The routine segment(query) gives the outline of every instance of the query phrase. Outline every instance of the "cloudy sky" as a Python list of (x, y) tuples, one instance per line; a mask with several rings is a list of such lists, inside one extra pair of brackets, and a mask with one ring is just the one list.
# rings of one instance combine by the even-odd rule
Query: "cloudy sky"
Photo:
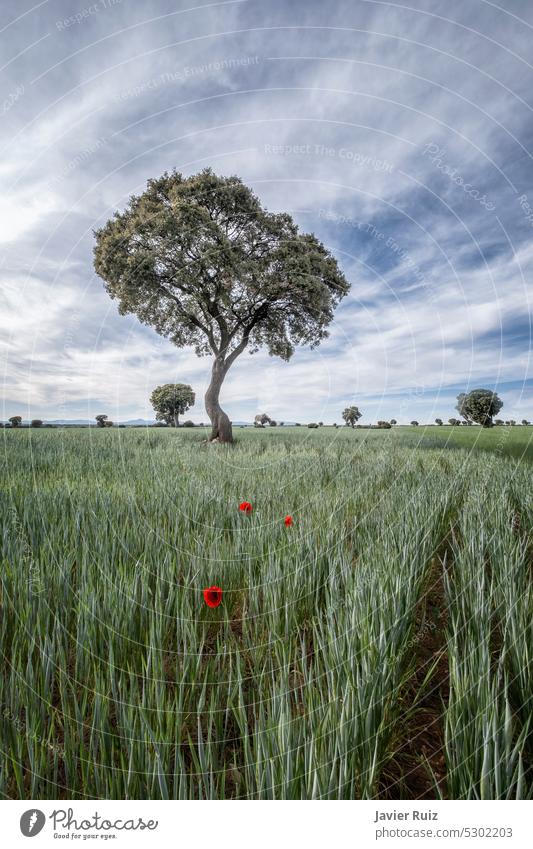
[(188, 349), (177, 349), (132, 317), (120, 317), (92, 266), (93, 232), (150, 179), (173, 167), (189, 175), (208, 165), (221, 174), (237, 173), (273, 211), (289, 210), (304, 231), (314, 231), (337, 257), (352, 287), (336, 313), (329, 337), (315, 352), (300, 348), (288, 364), (262, 354), (241, 356), (225, 381), (222, 404), (235, 421), (264, 411), (279, 419), (338, 421), (345, 405), (356, 402), (364, 412), (363, 424), (382, 418), (428, 421), (453, 416), (456, 393), (480, 386), (496, 388), (504, 399), (504, 418), (533, 418), (533, 382), (530, 375), (533, 227), (533, 7), (529, 0), (408, 0), (404, 3), (381, 0), (238, 0), (204, 4), (190, 0), (78, 0), (3, 0), (0, 24), (1, 67), (0, 320), (1, 417), (90, 418), (103, 411), (116, 420), (151, 417), (149, 393), (159, 383), (177, 381), (193, 384), (199, 398), (190, 418), (206, 420), (201, 400), (211, 365)]

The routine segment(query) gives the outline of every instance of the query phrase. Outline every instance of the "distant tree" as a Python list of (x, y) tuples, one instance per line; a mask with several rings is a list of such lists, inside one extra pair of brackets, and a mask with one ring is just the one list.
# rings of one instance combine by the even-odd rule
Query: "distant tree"
[(107, 419), (104, 424), (105, 427), (107, 428), (111, 428), (114, 426), (114, 422), (111, 420)]
[(418, 426), (419, 424), (419, 422), (415, 420), (414, 420), (410, 422), (411, 426)]
[(195, 427), (194, 422), (190, 420), (186, 420), (183, 424), (183, 427), (192, 428), (190, 427)]
[(284, 425), (284, 421), (280, 421), (279, 424), (280, 427), (283, 427)]
[(269, 426), (272, 427), (276, 427), (277, 425), (277, 421), (272, 419), (271, 419), (269, 423)]
[(338, 427), (337, 423), (333, 423), (333, 427), (336, 428)]
[(476, 389), (466, 394), (462, 393), (457, 396), (457, 403), (456, 408), (462, 417), (467, 421), (471, 421), (486, 427), (492, 427), (492, 423), (493, 417), (503, 408), (503, 403), (496, 393), (487, 389)]
[(318, 429), (318, 424), (316, 423), (309, 423), (307, 428)]
[(18, 415), (9, 418), (9, 423), (10, 421), (12, 428), (16, 428), (20, 426), (22, 422), (22, 417)]
[(504, 421), (500, 419), (496, 419), (494, 423), (496, 427), (497, 426), (502, 426), (504, 425)]
[(392, 426), (397, 425), (397, 421), (398, 420), (392, 419), (391, 418), (390, 423)]
[(254, 427), (258, 427), (263, 428), (267, 424), (269, 424), (271, 420), (269, 416), (265, 413), (261, 414), (257, 414), (254, 419)]
[(510, 426), (515, 426), (516, 424), (516, 420), (512, 419), (509, 422)]
[(527, 426), (531, 423), (526, 419), (522, 419), (521, 422), (521, 423), (523, 426)]
[(97, 426), (103, 428), (105, 425), (105, 423), (108, 418), (108, 416), (104, 414), (100, 414), (95, 417), (97, 424)]
[(450, 425), (455, 426), (460, 425), (460, 421), (457, 419), (452, 417), (448, 420)]
[(359, 410), (357, 406), (349, 406), (343, 411), (342, 416), (346, 424), (354, 428), (358, 420), (361, 418), (362, 414)]
[(300, 427), (301, 425), (301, 423), (297, 422), (295, 422), (295, 427)]
[(30, 426), (33, 428), (38, 428), (42, 427), (43, 423), (43, 421), (39, 419), (32, 419), (31, 422)]
[(175, 171), (150, 180), (143, 195), (131, 198), (124, 212), (115, 214), (95, 235), (95, 271), (104, 281), (107, 292), (118, 301), (121, 314), (133, 314), (179, 347), (193, 346), (198, 356), (213, 355), (211, 382), (205, 396), (206, 410), (212, 424), (211, 440), (233, 442), (231, 422), (218, 403), (223, 380), (238, 356), (249, 347), (252, 353), (265, 346), (270, 354), (289, 360), (298, 344), (317, 346), (325, 337), (336, 306), (350, 288), (334, 257), (314, 235), (301, 233), (288, 213), (267, 213), (254, 193), (236, 176), (220, 177), (207, 169), (188, 178)]
[(436, 417), (435, 422), (438, 426), (442, 426), (443, 424), (443, 423), (442, 419)]
[(179, 428), (179, 415), (184, 413), (195, 404), (195, 394), (190, 385), (179, 383), (169, 383), (157, 387), (153, 391), (150, 397), (150, 401), (156, 413), (156, 420), (163, 421), (168, 425), (173, 425)]
[(323, 421), (319, 421), (318, 424), (319, 427), (323, 427), (324, 425)]
[(390, 422), (383, 420), (378, 420), (377, 425), (378, 428), (385, 429), (390, 429), (392, 426)]

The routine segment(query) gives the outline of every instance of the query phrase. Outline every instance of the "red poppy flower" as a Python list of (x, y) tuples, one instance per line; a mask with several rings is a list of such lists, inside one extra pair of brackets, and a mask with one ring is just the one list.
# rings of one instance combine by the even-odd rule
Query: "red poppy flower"
[(286, 527), (291, 526), (293, 525), (293, 521), (292, 516), (288, 515), (287, 515), (284, 520), (284, 523)]
[(205, 602), (210, 608), (215, 608), (219, 606), (222, 600), (223, 593), (222, 589), (216, 586), (212, 586), (203, 590), (203, 594)]
[(252, 512), (252, 505), (250, 502), (244, 501), (240, 503), (239, 508), (240, 511), (248, 514)]

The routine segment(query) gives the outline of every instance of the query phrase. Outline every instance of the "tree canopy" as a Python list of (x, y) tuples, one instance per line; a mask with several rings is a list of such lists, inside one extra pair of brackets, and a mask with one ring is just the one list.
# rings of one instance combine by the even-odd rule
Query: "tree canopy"
[(344, 409), (342, 417), (347, 425), (349, 425), (353, 428), (362, 415), (357, 406), (351, 406)]
[(214, 355), (212, 378), (206, 397), (206, 409), (213, 425), (212, 437), (231, 442), (231, 425), (218, 400), (223, 379), (236, 358), (248, 347), (252, 353), (262, 347), (288, 361), (298, 344), (317, 346), (326, 336), (335, 308), (350, 287), (333, 257), (313, 234), (302, 234), (288, 213), (267, 213), (254, 193), (236, 176), (220, 177), (208, 169), (188, 178), (175, 171), (149, 181), (145, 193), (131, 197), (127, 206), (96, 232), (95, 267), (111, 297), (118, 301), (120, 314), (132, 313), (178, 346), (192, 346), (198, 355)]
[(462, 417), (468, 422), (475, 422), (485, 427), (491, 427), (493, 423), (492, 420), (503, 407), (503, 403), (497, 394), (490, 390), (481, 388), (473, 390), (467, 394), (462, 393), (457, 396), (457, 403), (456, 408)]
[(155, 388), (151, 395), (150, 400), (156, 414), (156, 421), (164, 421), (168, 424), (174, 424), (177, 428), (179, 424), (179, 415), (185, 413), (195, 402), (195, 394), (190, 385), (179, 383), (174, 384), (170, 383)]

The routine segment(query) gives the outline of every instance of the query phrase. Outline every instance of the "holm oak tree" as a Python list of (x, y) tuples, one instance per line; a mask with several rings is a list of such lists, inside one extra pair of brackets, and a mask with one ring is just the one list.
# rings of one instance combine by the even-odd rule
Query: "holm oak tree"
[(183, 414), (193, 406), (195, 402), (195, 394), (190, 385), (179, 383), (177, 384), (166, 384), (155, 388), (151, 395), (150, 400), (156, 414), (156, 421), (165, 421), (167, 425), (175, 424), (176, 429), (179, 425), (179, 415)]
[(95, 235), (95, 269), (110, 296), (118, 301), (120, 314), (131, 313), (179, 347), (193, 346), (197, 355), (213, 355), (211, 380), (205, 396), (206, 410), (212, 425), (211, 440), (232, 442), (231, 422), (218, 403), (221, 387), (229, 368), (247, 348), (252, 354), (262, 347), (285, 360), (291, 357), (297, 344), (316, 346), (325, 338), (337, 303), (348, 293), (349, 285), (333, 257), (314, 235), (301, 233), (289, 214), (266, 212), (256, 195), (236, 176), (220, 177), (208, 169), (188, 178), (175, 171), (149, 181), (144, 194), (131, 197), (125, 210), (117, 213)]
[(456, 408), (461, 415), (466, 420), (466, 424), (474, 422), (488, 428), (492, 427), (493, 421), (493, 417), (497, 415), (503, 407), (503, 403), (497, 394), (491, 390), (479, 388), (473, 390), (468, 393), (462, 393), (457, 396), (457, 403)]

